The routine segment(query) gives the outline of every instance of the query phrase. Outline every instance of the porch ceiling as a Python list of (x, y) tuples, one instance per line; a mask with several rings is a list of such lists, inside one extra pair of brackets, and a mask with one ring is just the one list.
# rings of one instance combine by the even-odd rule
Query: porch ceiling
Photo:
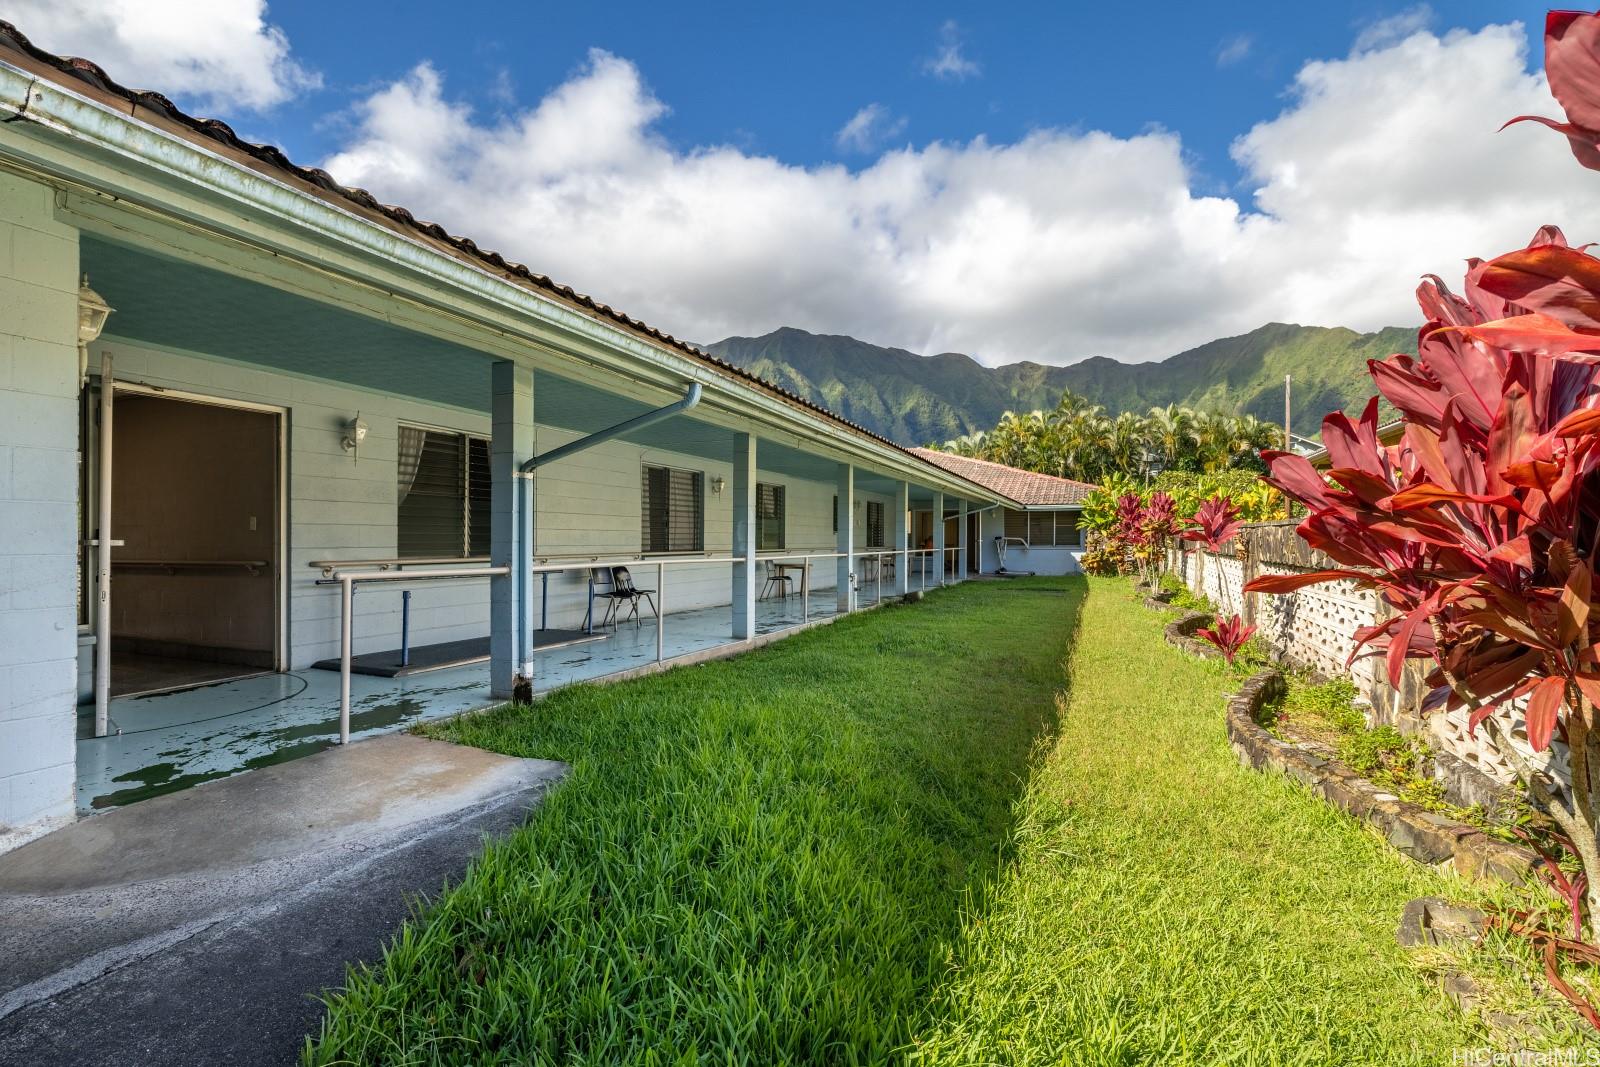
[[(85, 233), (81, 240), (81, 262), (93, 286), (116, 310), (107, 323), (106, 337), (185, 351), (487, 413), (493, 356), (353, 312), (317, 299), (253, 282), (236, 275)], [(539, 371), (535, 384), (535, 418), (540, 424), (591, 433), (648, 410), (648, 405), (593, 384)], [(667, 450), (714, 459), (728, 459), (734, 442), (732, 431), (686, 416), (655, 424), (625, 438), (645, 448)], [(830, 480), (836, 475), (836, 461), (764, 439), (757, 448), (761, 469), (799, 479)], [(892, 494), (896, 485), (892, 479), (857, 469), (859, 491)], [(931, 500), (931, 491), (913, 485), (912, 501), (925, 507)]]

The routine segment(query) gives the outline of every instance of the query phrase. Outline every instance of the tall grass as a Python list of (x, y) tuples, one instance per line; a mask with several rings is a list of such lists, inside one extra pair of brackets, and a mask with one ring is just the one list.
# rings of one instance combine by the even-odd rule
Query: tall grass
[(1036, 738), (1052, 729), (1065, 654), (1085, 587), (1080, 583), (1037, 581), (961, 586), (912, 605), (852, 617), (743, 657), (619, 685), (565, 689), (530, 708), (510, 708), (434, 728), (435, 735), (509, 754), (567, 760), (573, 771), (519, 832), (494, 845), (424, 918), (405, 927), (379, 967), (355, 972), (331, 1003), (322, 1034), (306, 1058), (315, 1063), (881, 1063), (909, 1044), (960, 924), (960, 903), (995, 873), (1011, 845), (1011, 809), (1025, 783)]
[(1018, 807), (1015, 856), (972, 910), (918, 1048), (918, 1062), (946, 1064), (1449, 1064), (1455, 1050), (1484, 1043), (1488, 1036), (1446, 999), (1439, 981), (1395, 943), (1394, 931), (1406, 900), (1425, 895), (1461, 896), (1473, 890), (1402, 857), (1377, 835), (1284, 777), (1243, 770), (1226, 742), (1221, 716), (1224, 694), (1239, 683), (1221, 662), (1191, 659), (1160, 643), (1161, 618), (1132, 600), (1125, 581), (1091, 578), (1059, 732)]
[(313, 1063), (722, 1064), (1441, 1064), (1488, 1039), (1393, 940), (1405, 900), (1465, 888), (1400, 856), (1366, 829), (1287, 780), (1240, 769), (1222, 734), (1221, 701), (1238, 679), (1218, 662), (1192, 660), (1161, 643), (1161, 617), (1131, 600), (1125, 580), (1037, 580), (958, 586), (920, 604), (860, 615), (740, 658), (616, 686), (567, 689), (542, 702), (434, 728), (437, 735), (507, 753), (570, 760), (573, 774), (515, 835), (491, 845), (458, 887), (403, 932), (379, 967), (352, 973), (306, 1058)]

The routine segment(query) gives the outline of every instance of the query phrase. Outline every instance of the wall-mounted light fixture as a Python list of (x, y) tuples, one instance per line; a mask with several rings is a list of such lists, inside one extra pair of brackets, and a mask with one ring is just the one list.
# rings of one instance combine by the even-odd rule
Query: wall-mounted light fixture
[(713, 476), (710, 483), (713, 494), (719, 496), (722, 494), (725, 484), (725, 479), (721, 476)]
[(110, 314), (114, 309), (95, 291), (88, 286), (88, 275), (84, 273), (78, 294), (78, 338), (80, 389), (86, 384), (88, 367), (88, 345), (99, 337)]
[(359, 456), (359, 446), (368, 434), (369, 427), (361, 418), (358, 411), (356, 416), (345, 425), (345, 433), (341, 440), (341, 444), (344, 450), (354, 453), (357, 460)]

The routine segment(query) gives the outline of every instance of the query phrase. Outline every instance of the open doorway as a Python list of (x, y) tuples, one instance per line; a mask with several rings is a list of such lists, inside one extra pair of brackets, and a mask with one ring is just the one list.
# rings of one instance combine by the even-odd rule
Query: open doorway
[(970, 511), (967, 517), (968, 529), (967, 541), (968, 571), (969, 575), (979, 575), (982, 570), (981, 566), (980, 513)]
[(112, 537), (112, 567), (110, 692), (113, 697), (172, 690), (279, 669), (280, 650), (279, 569), (280, 415), (274, 412), (119, 389), (112, 441)]

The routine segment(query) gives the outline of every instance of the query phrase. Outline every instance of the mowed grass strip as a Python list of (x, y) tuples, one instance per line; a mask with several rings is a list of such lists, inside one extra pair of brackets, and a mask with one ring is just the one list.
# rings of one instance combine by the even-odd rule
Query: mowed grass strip
[(1449, 1064), (1454, 1050), (1484, 1044), (1484, 1036), (1393, 941), (1404, 902), (1422, 895), (1462, 896), (1467, 887), (1401, 857), (1369, 830), (1283, 777), (1242, 770), (1223, 735), (1222, 702), (1239, 681), (1221, 662), (1191, 659), (1161, 642), (1162, 618), (1133, 600), (1126, 580), (1093, 579), (1070, 662), (1068, 691), (1058, 734), (1019, 807), (1013, 859), (973, 909), (927, 1031), (919, 1034), (917, 1062), (947, 1064)]
[(1015, 805), (1028, 780), (1036, 739), (1052, 730), (1066, 654), (1086, 587), (1081, 581), (1039, 579), (965, 585), (933, 594), (926, 602), (853, 616), (744, 656), (617, 685), (567, 688), (530, 707), (512, 707), (433, 728), (435, 736), (512, 755), (567, 760), (572, 773), (516, 834), (490, 845), (457, 886), (400, 933), (379, 966), (352, 971), (305, 1058), (314, 1063), (720, 1064), (875, 1063), (897, 1058), (913, 1041), (961, 926), (962, 904), (1006, 865)]

